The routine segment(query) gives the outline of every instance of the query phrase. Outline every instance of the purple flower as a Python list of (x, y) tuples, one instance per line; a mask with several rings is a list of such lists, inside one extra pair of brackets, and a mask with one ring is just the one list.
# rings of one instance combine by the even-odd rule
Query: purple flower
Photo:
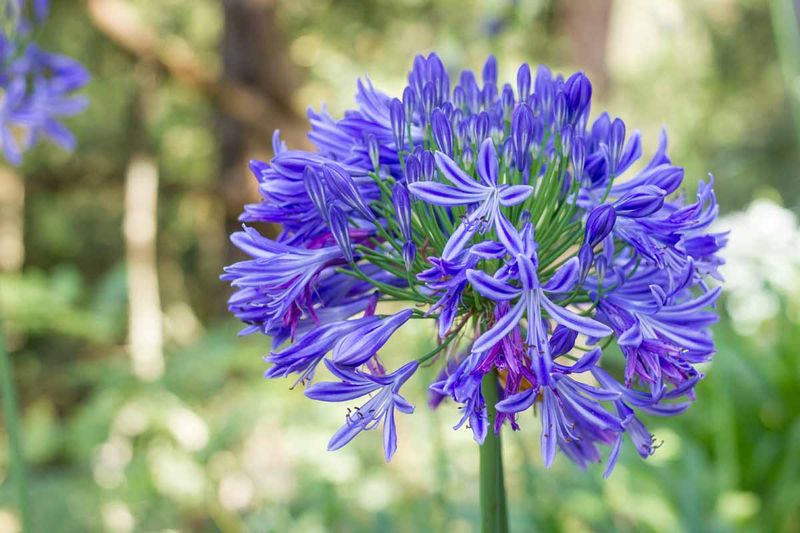
[(304, 308), (309, 312), (313, 312), (313, 284), (324, 268), (342, 258), (342, 251), (336, 246), (310, 250), (293, 247), (264, 238), (251, 228), (245, 227), (244, 231), (233, 234), (231, 238), (235, 245), (253, 258), (227, 267), (222, 279), (230, 281), (237, 291), (228, 301), (229, 309), (241, 319), (249, 324), (260, 324), (267, 330), (282, 322), (287, 323), (298, 319), (292, 312), (295, 307)]
[(414, 407), (399, 394), (399, 389), (417, 369), (418, 365), (414, 360), (388, 375), (374, 375), (355, 370), (342, 368), (326, 360), (325, 364), (331, 372), (341, 382), (322, 382), (313, 385), (306, 390), (306, 396), (312, 399), (327, 402), (339, 402), (352, 400), (370, 394), (371, 398), (363, 405), (347, 415), (346, 422), (332, 437), (328, 445), (328, 450), (336, 450), (347, 444), (362, 431), (374, 429), (382, 420), (383, 424), (384, 449), (386, 461), (390, 461), (397, 448), (397, 440), (394, 409), (407, 414), (414, 412)]
[[(341, 401), (370, 396), (331, 440), (331, 450), (344, 445), (361, 431), (383, 423), (386, 458), (390, 458), (396, 447), (394, 410), (411, 411), (397, 391), (421, 363), (438, 367), (438, 377), (430, 387), (432, 406), (451, 399), (462, 411), (456, 427), (469, 426), (477, 443), (506, 426), (518, 430), (524, 419), (517, 414), (535, 408), (542, 421), (541, 450), (548, 467), (559, 451), (582, 468), (607, 456), (606, 476), (613, 470), (626, 434), (642, 458), (654, 453), (653, 440), (642, 415), (669, 416), (683, 412), (693, 401), (702, 363), (710, 361), (715, 349), (710, 329), (718, 317), (714, 306), (721, 290), (709, 288), (708, 278), (717, 278), (726, 234), (710, 232), (718, 211), (712, 180), (700, 183), (696, 198), (687, 200), (679, 192), (685, 171), (671, 162), (663, 132), (655, 154), (636, 171), (630, 170), (642, 156), (642, 138), (620, 119), (601, 112), (590, 121), (592, 85), (584, 73), (563, 76), (539, 65), (534, 80), (527, 64), (518, 69), (515, 88), (498, 80), (497, 59), (489, 57), (479, 75), (465, 70), (452, 84), (444, 63), (436, 54), (415, 57), (402, 95), (385, 95), (368, 80), (356, 82), (356, 106), (337, 119), (324, 111), (308, 111), (315, 151), (289, 150), (276, 134), (272, 161), (251, 163), (262, 201), (246, 206), (241, 221), (274, 223), (282, 228), (276, 239), (267, 239), (248, 227), (231, 238), (251, 258), (228, 267), (223, 277), (235, 287), (228, 308), (247, 325), (243, 333), (262, 332), (274, 339), (267, 378), (296, 374), (312, 400)], [(437, 320), (437, 347), (424, 354), (397, 353), (399, 370), (386, 376), (381, 361), (394, 359), (383, 347), (400, 328), (423, 317)], [(9, 80), (4, 116), (28, 119), (27, 93)], [(374, 316), (379, 301), (406, 302), (405, 309), (390, 316)], [(484, 391), (494, 383), (500, 395), (492, 428)], [(314, 383), (315, 369), (322, 360), (339, 381)], [(2, 128), (10, 119), (0, 120), (0, 135), (13, 152), (12, 138)], [(80, 78), (64, 75), (59, 83), (65, 88)]]
[[(563, 451), (581, 467), (585, 467), (587, 463), (600, 461), (600, 455), (595, 443), (612, 444), (623, 429), (622, 422), (619, 417), (607, 411), (602, 402), (620, 398), (621, 393), (613, 389), (592, 386), (573, 379), (569, 375), (584, 373), (593, 369), (600, 357), (600, 349), (594, 349), (571, 366), (555, 365), (550, 369), (548, 377), (544, 381), (539, 374), (532, 387), (505, 398), (495, 406), (499, 413), (516, 414), (531, 408), (536, 401), (541, 401), (542, 421), (541, 448), (545, 466), (549, 468), (553, 463), (557, 447)], [(557, 341), (551, 340), (553, 350), (558, 349)]]
[(469, 270), (466, 275), (470, 283), (481, 295), (494, 301), (505, 301), (520, 297), (512, 309), (474, 342), (473, 352), (484, 352), (496, 345), (517, 325), (524, 315), (528, 321), (527, 340), (539, 379), (544, 384), (548, 383), (552, 360), (543, 320), (542, 309), (557, 323), (576, 332), (595, 338), (605, 337), (613, 332), (609, 327), (558, 305), (549, 298), (547, 294), (561, 294), (569, 291), (576, 285), (579, 275), (579, 263), (576, 257), (566, 262), (545, 285), (540, 285), (536, 270), (537, 262), (532, 230), (528, 224), (520, 236), (512, 227), (507, 227), (505, 232), (497, 231), (508, 240), (507, 249), (514, 259), (520, 286), (513, 286), (508, 281), (495, 278), (479, 270)]
[[(68, 117), (81, 113), (88, 105), (87, 98), (73, 94), (89, 82), (88, 72), (77, 62), (67, 57), (42, 51), (33, 41), (21, 46), (28, 41), (34, 27), (43, 23), (48, 11), (48, 1), (37, 0), (33, 4), (33, 20), (29, 20), (25, 14), (17, 18), (17, 27), (8, 35), (0, 28), (0, 148), (7, 159), (16, 166), (22, 162), (23, 152), (31, 148), (42, 138), (47, 138), (67, 150), (73, 150), (76, 143), (74, 136), (59, 120), (63, 117)], [(21, 10), (25, 6), (21, 5), (17, 9)]]
[(301, 373), (301, 380), (309, 381), (313, 376), (313, 372), (316, 366), (331, 349), (343, 338), (353, 332), (360, 332), (380, 321), (378, 316), (368, 316), (360, 319), (336, 321), (311, 329), (286, 348), (277, 352), (273, 351), (264, 361), (274, 364), (264, 375), (269, 378), (287, 376), (292, 373)]
[(462, 404), (462, 416), (460, 420), (454, 427), (455, 430), (467, 423), (472, 431), (474, 440), (481, 445), (484, 441), (488, 431), (488, 420), (485, 402), (481, 387), (482, 374), (476, 372), (476, 368), (479, 358), (473, 353), (462, 360), (451, 373), (447, 373), (439, 380), (433, 383), (430, 388), (433, 393), (443, 396), (449, 396), (456, 402)]
[(420, 182), (409, 185), (411, 192), (428, 203), (445, 206), (454, 206), (478, 204), (464, 219), (451, 235), (443, 252), (442, 258), (451, 259), (461, 252), (472, 236), (482, 228), (490, 227), (505, 217), (500, 210), (500, 206), (513, 206), (525, 200), (532, 193), (532, 188), (526, 185), (498, 186), (499, 167), (495, 148), (491, 139), (486, 139), (482, 144), (477, 163), (477, 171), (482, 183), (476, 181), (462, 171), (454, 161), (440, 151), (435, 154), (438, 169), (452, 185), (447, 185), (437, 182)]

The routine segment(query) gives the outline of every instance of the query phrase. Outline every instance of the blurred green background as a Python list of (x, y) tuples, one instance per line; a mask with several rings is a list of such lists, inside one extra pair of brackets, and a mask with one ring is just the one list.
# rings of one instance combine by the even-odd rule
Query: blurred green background
[[(490, 51), (499, 58), (501, 79), (512, 79), (519, 62), (546, 63), (562, 73), (585, 69), (595, 83), (595, 111), (605, 108), (644, 132), (646, 156), (654, 150), (660, 128), (669, 128), (673, 161), (686, 167), (689, 192), (711, 170), (724, 216), (719, 228), (734, 228), (725, 274), (729, 282), (716, 335), (719, 351), (698, 391), (696, 406), (675, 420), (647, 420), (663, 447), (644, 462), (626, 445), (614, 476), (603, 482), (601, 465), (582, 472), (561, 457), (549, 472), (540, 465), (537, 420), (522, 419), (523, 431), (503, 434), (512, 531), (800, 531), (800, 172), (799, 50), (798, 20), (791, 0), (391, 0), (57, 0), (41, 45), (77, 58), (92, 71), (89, 111), (69, 121), (80, 142), (73, 155), (44, 144), (33, 152), (20, 170), (0, 165), (0, 319), (17, 377), (36, 531), (474, 531), (477, 526), (477, 449), (468, 430), (451, 431), (460, 414), (449, 404), (432, 413), (425, 406), (426, 379), (416, 379), (406, 388), (418, 412), (399, 418), (399, 451), (390, 465), (384, 464), (379, 432), (367, 433), (338, 453), (325, 452), (326, 441), (343, 420), (344, 406), (312, 404), (287, 381), (263, 381), (266, 338), (236, 338), (237, 325), (225, 312), (228, 290), (216, 277), (235, 256), (225, 239), (244, 203), (257, 197), (246, 160), (270, 157), (270, 131), (280, 127), (291, 146), (306, 146), (304, 109), (325, 104), (337, 115), (352, 105), (356, 77), (367, 75), (388, 93), (401, 89), (414, 54), (437, 50), (451, 71), (480, 67)], [(14, 531), (18, 525), (4, 430), (0, 445), (0, 531)], [(386, 360), (429, 349), (430, 333), (407, 329), (384, 350)]]

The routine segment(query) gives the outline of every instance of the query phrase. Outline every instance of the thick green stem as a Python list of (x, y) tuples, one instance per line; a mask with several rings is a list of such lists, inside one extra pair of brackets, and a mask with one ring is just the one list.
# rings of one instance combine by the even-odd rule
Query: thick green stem
[(480, 487), (481, 529), (482, 533), (507, 533), (508, 526), (502, 457), (501, 435), (494, 433), (494, 424), (496, 416), (495, 404), (498, 400), (498, 388), (497, 372), (493, 370), (485, 375), (482, 382), (482, 390), (487, 408), (488, 424), (489, 428), (484, 442), (480, 449)]
[(14, 378), (13, 371), (9, 355), (5, 349), (4, 339), (0, 330), (0, 380), (2, 384), (2, 394), (4, 417), (9, 449), (12, 474), (17, 488), (18, 504), (22, 529), (26, 533), (32, 531), (28, 499), (27, 481), (24, 460), (20, 428), (18, 421)]

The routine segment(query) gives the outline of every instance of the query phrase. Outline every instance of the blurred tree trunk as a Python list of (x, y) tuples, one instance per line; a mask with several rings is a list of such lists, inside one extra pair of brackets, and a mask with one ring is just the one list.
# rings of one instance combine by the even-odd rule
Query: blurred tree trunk
[(147, 62), (138, 63), (136, 75), (139, 93), (133, 115), (131, 133), (131, 157), (126, 170), (123, 230), (125, 245), (128, 298), (128, 341), (133, 373), (141, 379), (150, 381), (160, 378), (164, 371), (163, 340), (163, 326), (157, 263), (158, 193), (159, 176), (157, 162), (148, 149), (142, 132), (146, 123), (148, 110), (152, 108), (151, 95), (158, 82), (155, 69)]
[(607, 94), (609, 87), (609, 76), (606, 57), (608, 35), (613, 4), (612, 0), (571, 0), (563, 2), (560, 8), (560, 15), (561, 33), (567, 37), (569, 42), (569, 58), (571, 63), (581, 70), (585, 70), (592, 81), (594, 93), (602, 97)]
[[(277, 2), (261, 0), (223, 0), (224, 32), (222, 38), (223, 77), (222, 83), (244, 87), (268, 100), (275, 114), (267, 128), (281, 128), (283, 133), (296, 140), (301, 120), (292, 109), (291, 96), (297, 85), (293, 69), (287, 59), (286, 47), (277, 22)], [(238, 218), (244, 204), (256, 201), (258, 197), (256, 182), (250, 174), (247, 166), (248, 160), (254, 157), (265, 157), (271, 148), (271, 141), (223, 108), (219, 116), (221, 183), (221, 192), (225, 202), (225, 227), (228, 234), (240, 228)], [(228, 255), (235, 252), (228, 246)]]
[(25, 185), (23, 178), (13, 168), (0, 166), (0, 251), (0, 272), (17, 272), (21, 270), (24, 262), (25, 253), (24, 240), (24, 219)]

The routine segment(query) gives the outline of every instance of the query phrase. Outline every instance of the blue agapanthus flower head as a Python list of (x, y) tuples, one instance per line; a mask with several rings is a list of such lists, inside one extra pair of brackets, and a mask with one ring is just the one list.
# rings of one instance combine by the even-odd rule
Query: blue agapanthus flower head
[(43, 138), (47, 138), (67, 150), (74, 150), (75, 140), (71, 132), (60, 122), (61, 118), (75, 115), (83, 111), (87, 105), (86, 97), (74, 93), (89, 82), (88, 72), (77, 61), (64, 56), (43, 51), (34, 41), (35, 32), (46, 19), (49, 7), (48, 0), (12, 0), (0, 9), (0, 15), (10, 23), (0, 26), (0, 149), (8, 161), (16, 165), (21, 164), (24, 151), (30, 148)]
[[(507, 426), (518, 430), (520, 413), (535, 409), (541, 421), (541, 451), (548, 467), (559, 450), (582, 467), (605, 458), (610, 474), (626, 434), (642, 458), (654, 453), (653, 439), (639, 416), (678, 414), (690, 406), (701, 374), (696, 366), (710, 359), (715, 349), (709, 327), (717, 320), (714, 304), (721, 291), (707, 282), (717, 274), (725, 235), (708, 232), (718, 212), (711, 181), (701, 182), (693, 199), (681, 190), (684, 172), (668, 158), (665, 133), (651, 159), (641, 164), (641, 135), (606, 113), (591, 114), (592, 85), (585, 74), (555, 75), (546, 67), (520, 66), (515, 83), (499, 85), (495, 57), (488, 58), (480, 76), (465, 70), (453, 82), (439, 56), (416, 56), (403, 93), (394, 98), (376, 89), (369, 80), (357, 82), (356, 107), (337, 120), (325, 112), (309, 111), (314, 152), (287, 149), (276, 131), (271, 163), (251, 163), (263, 200), (244, 209), (244, 230), (231, 236), (234, 243), (251, 258), (228, 267), (223, 277), (236, 288), (228, 309), (249, 326), (243, 332), (259, 332), (274, 338), (267, 378), (295, 375), (312, 400), (349, 402), (367, 396), (364, 406), (349, 411), (344, 427), (330, 441), (331, 450), (343, 446), (362, 431), (383, 425), (386, 460), (396, 449), (395, 411), (410, 413), (413, 409), (399, 391), (421, 365), (436, 365), (441, 371), (430, 387), (432, 407), (448, 398), (462, 409), (457, 427), (468, 425), (478, 442)], [(380, 351), (392, 334), (411, 321), (436, 319), (436, 349), (405, 358), (382, 357)], [(256, 222), (281, 224), (278, 238), (268, 239), (247, 224)], [(489, 376), (498, 390), (499, 402), (488, 406), (481, 385)], [(389, 314), (379, 311), (381, 300), (407, 302), (405, 309)], [(322, 361), (335, 381), (316, 382), (314, 374)]]

